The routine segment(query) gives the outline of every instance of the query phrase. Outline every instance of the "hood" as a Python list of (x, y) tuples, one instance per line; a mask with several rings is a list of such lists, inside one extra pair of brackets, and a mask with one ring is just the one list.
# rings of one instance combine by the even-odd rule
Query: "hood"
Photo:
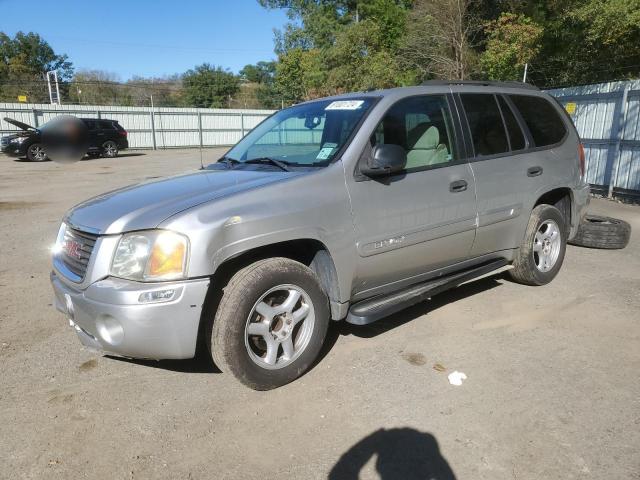
[(296, 176), (302, 174), (298, 172), (286, 172), (259, 170), (226, 170), (204, 170), (126, 187), (95, 197), (76, 206), (68, 212), (64, 220), (79, 229), (99, 234), (113, 234), (129, 231), (154, 228), (170, 217), (180, 212), (215, 199)]
[(19, 121), (12, 119), (8, 117), (4, 117), (4, 121), (17, 127), (23, 130), (27, 131), (32, 130), (30, 131), (34, 131), (37, 130), (33, 127), (29, 125)]

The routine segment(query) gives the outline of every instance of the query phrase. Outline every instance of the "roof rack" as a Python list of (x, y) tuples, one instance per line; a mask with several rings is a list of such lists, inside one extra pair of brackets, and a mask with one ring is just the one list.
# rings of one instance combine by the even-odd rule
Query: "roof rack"
[(459, 85), (485, 86), (489, 86), (507, 88), (513, 88), (535, 90), (540, 90), (539, 88), (531, 84), (517, 81), (494, 81), (472, 80), (427, 80), (420, 85), (425, 86)]

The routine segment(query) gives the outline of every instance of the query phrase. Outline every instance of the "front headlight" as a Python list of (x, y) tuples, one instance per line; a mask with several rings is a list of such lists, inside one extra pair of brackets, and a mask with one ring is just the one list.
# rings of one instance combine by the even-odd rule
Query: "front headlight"
[(19, 144), (23, 143), (26, 139), (28, 137), (17, 137), (9, 140), (9, 143), (15, 144)]
[(155, 281), (181, 279), (187, 277), (187, 267), (189, 247), (188, 237), (174, 232), (163, 230), (148, 231), (128, 233), (123, 235), (118, 244), (112, 262), (110, 272), (112, 276), (139, 281)]

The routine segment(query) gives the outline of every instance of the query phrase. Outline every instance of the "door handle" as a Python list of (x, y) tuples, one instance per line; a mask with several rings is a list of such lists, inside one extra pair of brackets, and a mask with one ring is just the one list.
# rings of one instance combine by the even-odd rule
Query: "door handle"
[(449, 188), (450, 192), (454, 193), (461, 192), (466, 190), (468, 185), (466, 181), (464, 180), (460, 180), (452, 182), (451, 181)]
[(543, 168), (540, 166), (534, 166), (536, 167), (532, 167), (528, 168), (527, 172), (527, 176), (529, 177), (533, 177), (541, 175), (543, 172)]

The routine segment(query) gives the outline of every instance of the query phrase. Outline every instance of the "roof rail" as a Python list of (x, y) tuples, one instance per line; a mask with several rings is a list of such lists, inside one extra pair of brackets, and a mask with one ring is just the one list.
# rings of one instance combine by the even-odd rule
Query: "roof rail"
[(425, 86), (459, 85), (485, 86), (489, 86), (507, 88), (513, 88), (535, 90), (540, 90), (539, 88), (531, 84), (517, 81), (494, 81), (472, 80), (427, 80), (420, 85)]

